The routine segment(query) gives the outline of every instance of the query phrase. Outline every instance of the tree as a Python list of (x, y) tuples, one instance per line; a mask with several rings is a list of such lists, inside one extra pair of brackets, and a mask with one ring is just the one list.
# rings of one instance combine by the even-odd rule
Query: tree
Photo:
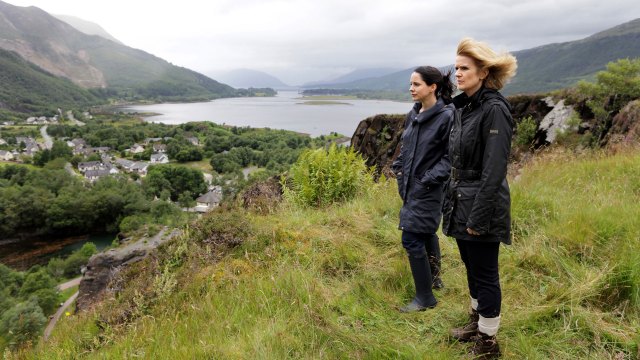
[(57, 285), (55, 281), (49, 274), (45, 268), (42, 268), (34, 272), (27, 274), (25, 280), (20, 289), (20, 293), (19, 294), (20, 298), (27, 299), (32, 294), (39, 290), (44, 289), (55, 289), (56, 285)]
[(582, 80), (578, 85), (578, 93), (585, 97), (587, 105), (595, 115), (596, 123), (594, 130), (595, 139), (601, 141), (610, 125), (613, 116), (624, 106), (630, 101), (640, 97), (640, 58), (634, 59), (621, 59), (615, 62), (610, 62), (607, 66), (607, 70), (599, 72), (597, 75), (596, 83), (590, 83)]
[(30, 341), (36, 342), (46, 323), (46, 319), (42, 310), (35, 299), (32, 299), (18, 304), (7, 311), (0, 318), (0, 332), (13, 347), (18, 347)]
[(69, 159), (73, 156), (71, 148), (64, 142), (62, 141), (56, 140), (55, 142), (54, 140), (51, 150), (51, 159), (60, 158)]

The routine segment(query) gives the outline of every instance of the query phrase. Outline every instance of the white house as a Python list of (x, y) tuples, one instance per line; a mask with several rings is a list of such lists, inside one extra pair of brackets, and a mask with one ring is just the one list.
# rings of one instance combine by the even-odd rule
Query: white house
[(211, 210), (219, 205), (222, 199), (222, 193), (216, 189), (205, 194), (197, 198), (196, 201), (197, 205), (194, 209), (198, 212), (207, 212)]
[(136, 144), (135, 144), (130, 148), (130, 152), (135, 154), (144, 152), (145, 150), (145, 149), (142, 145)]
[(200, 145), (199, 144), (199, 139), (196, 137), (189, 137), (185, 139), (190, 142), (192, 144), (196, 146)]
[(157, 153), (159, 154), (152, 154), (150, 158), (150, 163), (155, 164), (164, 164), (169, 162), (168, 156), (165, 154)]
[(164, 144), (153, 144), (153, 149), (154, 153), (165, 153), (167, 148), (168, 147)]
[(0, 145), (6, 145), (7, 143), (4, 139), (0, 138)]
[(85, 176), (89, 181), (94, 182), (102, 178), (110, 175), (110, 171), (108, 170), (88, 170), (90, 171), (86, 171)]
[(87, 162), (82, 162), (78, 163), (78, 170), (83, 173), (87, 172), (88, 171), (93, 171), (97, 170), (106, 169), (106, 167), (99, 161), (91, 161)]
[(13, 160), (14, 158), (14, 156), (10, 151), (0, 150), (0, 160), (9, 161)]
[(133, 165), (132, 170), (132, 171), (140, 175), (141, 176), (146, 176), (148, 169), (149, 164), (145, 162), (137, 162)]

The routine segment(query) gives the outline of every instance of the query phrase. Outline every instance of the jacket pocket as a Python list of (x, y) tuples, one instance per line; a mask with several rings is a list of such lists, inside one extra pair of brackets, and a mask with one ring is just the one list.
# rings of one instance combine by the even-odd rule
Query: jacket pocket
[(473, 207), (477, 191), (476, 187), (457, 187), (453, 192), (455, 204), (453, 216), (453, 220), (457, 223), (466, 225)]

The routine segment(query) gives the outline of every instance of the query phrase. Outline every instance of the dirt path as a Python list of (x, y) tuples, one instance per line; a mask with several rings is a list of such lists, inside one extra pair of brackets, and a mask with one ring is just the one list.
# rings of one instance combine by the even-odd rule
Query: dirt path
[(58, 290), (61, 291), (80, 284), (82, 277), (77, 277), (77, 278), (70, 280), (62, 284), (58, 285)]
[[(79, 293), (75, 292), (57, 311), (52, 317), (50, 322), (46, 328), (43, 337), (44, 341), (47, 341), (57, 322), (64, 313), (67, 308), (75, 301)], [(75, 281), (75, 279), (71, 281)]]

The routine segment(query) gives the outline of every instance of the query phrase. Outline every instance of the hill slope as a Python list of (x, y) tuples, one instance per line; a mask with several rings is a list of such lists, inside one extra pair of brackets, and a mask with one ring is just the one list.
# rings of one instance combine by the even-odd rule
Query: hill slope
[(66, 23), (35, 7), (17, 7), (0, 1), (0, 48), (16, 52), (28, 61), (57, 76), (64, 77), (85, 88), (106, 88), (110, 93), (123, 94), (133, 98), (138, 97), (168, 99), (181, 97), (187, 99), (207, 99), (232, 96), (236, 93), (234, 89), (193, 71), (173, 65), (146, 52), (115, 43), (100, 36), (84, 34)]
[[(507, 95), (522, 93), (538, 93), (572, 86), (580, 80), (593, 78), (598, 71), (605, 70), (607, 63), (622, 58), (631, 58), (640, 57), (640, 18), (601, 32), (581, 40), (557, 44), (551, 44), (531, 49), (512, 52), (518, 58), (518, 71), (516, 77), (502, 91)], [(324, 85), (323, 87), (341, 89), (384, 90), (400, 92), (407, 92), (409, 78), (413, 68), (400, 71), (385, 76), (368, 78), (345, 83)]]
[(57, 107), (66, 108), (93, 104), (98, 101), (95, 95), (65, 79), (58, 78), (27, 62), (15, 53), (0, 49), (0, 98), (0, 109), (4, 112), (33, 113), (50, 116), (55, 115)]
[(543, 92), (568, 87), (580, 80), (593, 78), (597, 72), (605, 69), (607, 63), (622, 58), (635, 58), (640, 57), (640, 18), (632, 21), (593, 35), (581, 40), (557, 44), (551, 44), (531, 49), (514, 52), (519, 64), (517, 76), (505, 87), (504, 92), (508, 94), (520, 93)]
[[(436, 308), (420, 314), (399, 314), (394, 307), (411, 299), (413, 289), (410, 272), (397, 228), (397, 215), (400, 203), (394, 182), (386, 182), (352, 202), (317, 210), (285, 206), (269, 215), (247, 214), (237, 210), (209, 214), (187, 230), (185, 236), (162, 249), (158, 256), (133, 266), (114, 287), (128, 284), (119, 295), (107, 300), (97, 311), (65, 319), (48, 343), (19, 357), (30, 359), (58, 359), (83, 354), (88, 358), (115, 359), (135, 357), (162, 358), (190, 358), (260, 359), (307, 358), (323, 359), (352, 358), (454, 359), (463, 357), (469, 346), (448, 341), (448, 329), (465, 321), (468, 302), (464, 271), (454, 241), (441, 237), (445, 290), (435, 292), (440, 302)], [(576, 158), (571, 155), (553, 154), (525, 168), (519, 181), (512, 183), (514, 245), (502, 249), (500, 258), (504, 300), (502, 326), (498, 336), (506, 359), (538, 358), (543, 359), (609, 358), (630, 359), (638, 355), (638, 326), (640, 322), (640, 223), (639, 183), (640, 155), (622, 153), (610, 157)]]
[(236, 69), (216, 76), (217, 79), (236, 88), (262, 88), (287, 89), (292, 87), (286, 84), (274, 76), (264, 72), (250, 69)]

